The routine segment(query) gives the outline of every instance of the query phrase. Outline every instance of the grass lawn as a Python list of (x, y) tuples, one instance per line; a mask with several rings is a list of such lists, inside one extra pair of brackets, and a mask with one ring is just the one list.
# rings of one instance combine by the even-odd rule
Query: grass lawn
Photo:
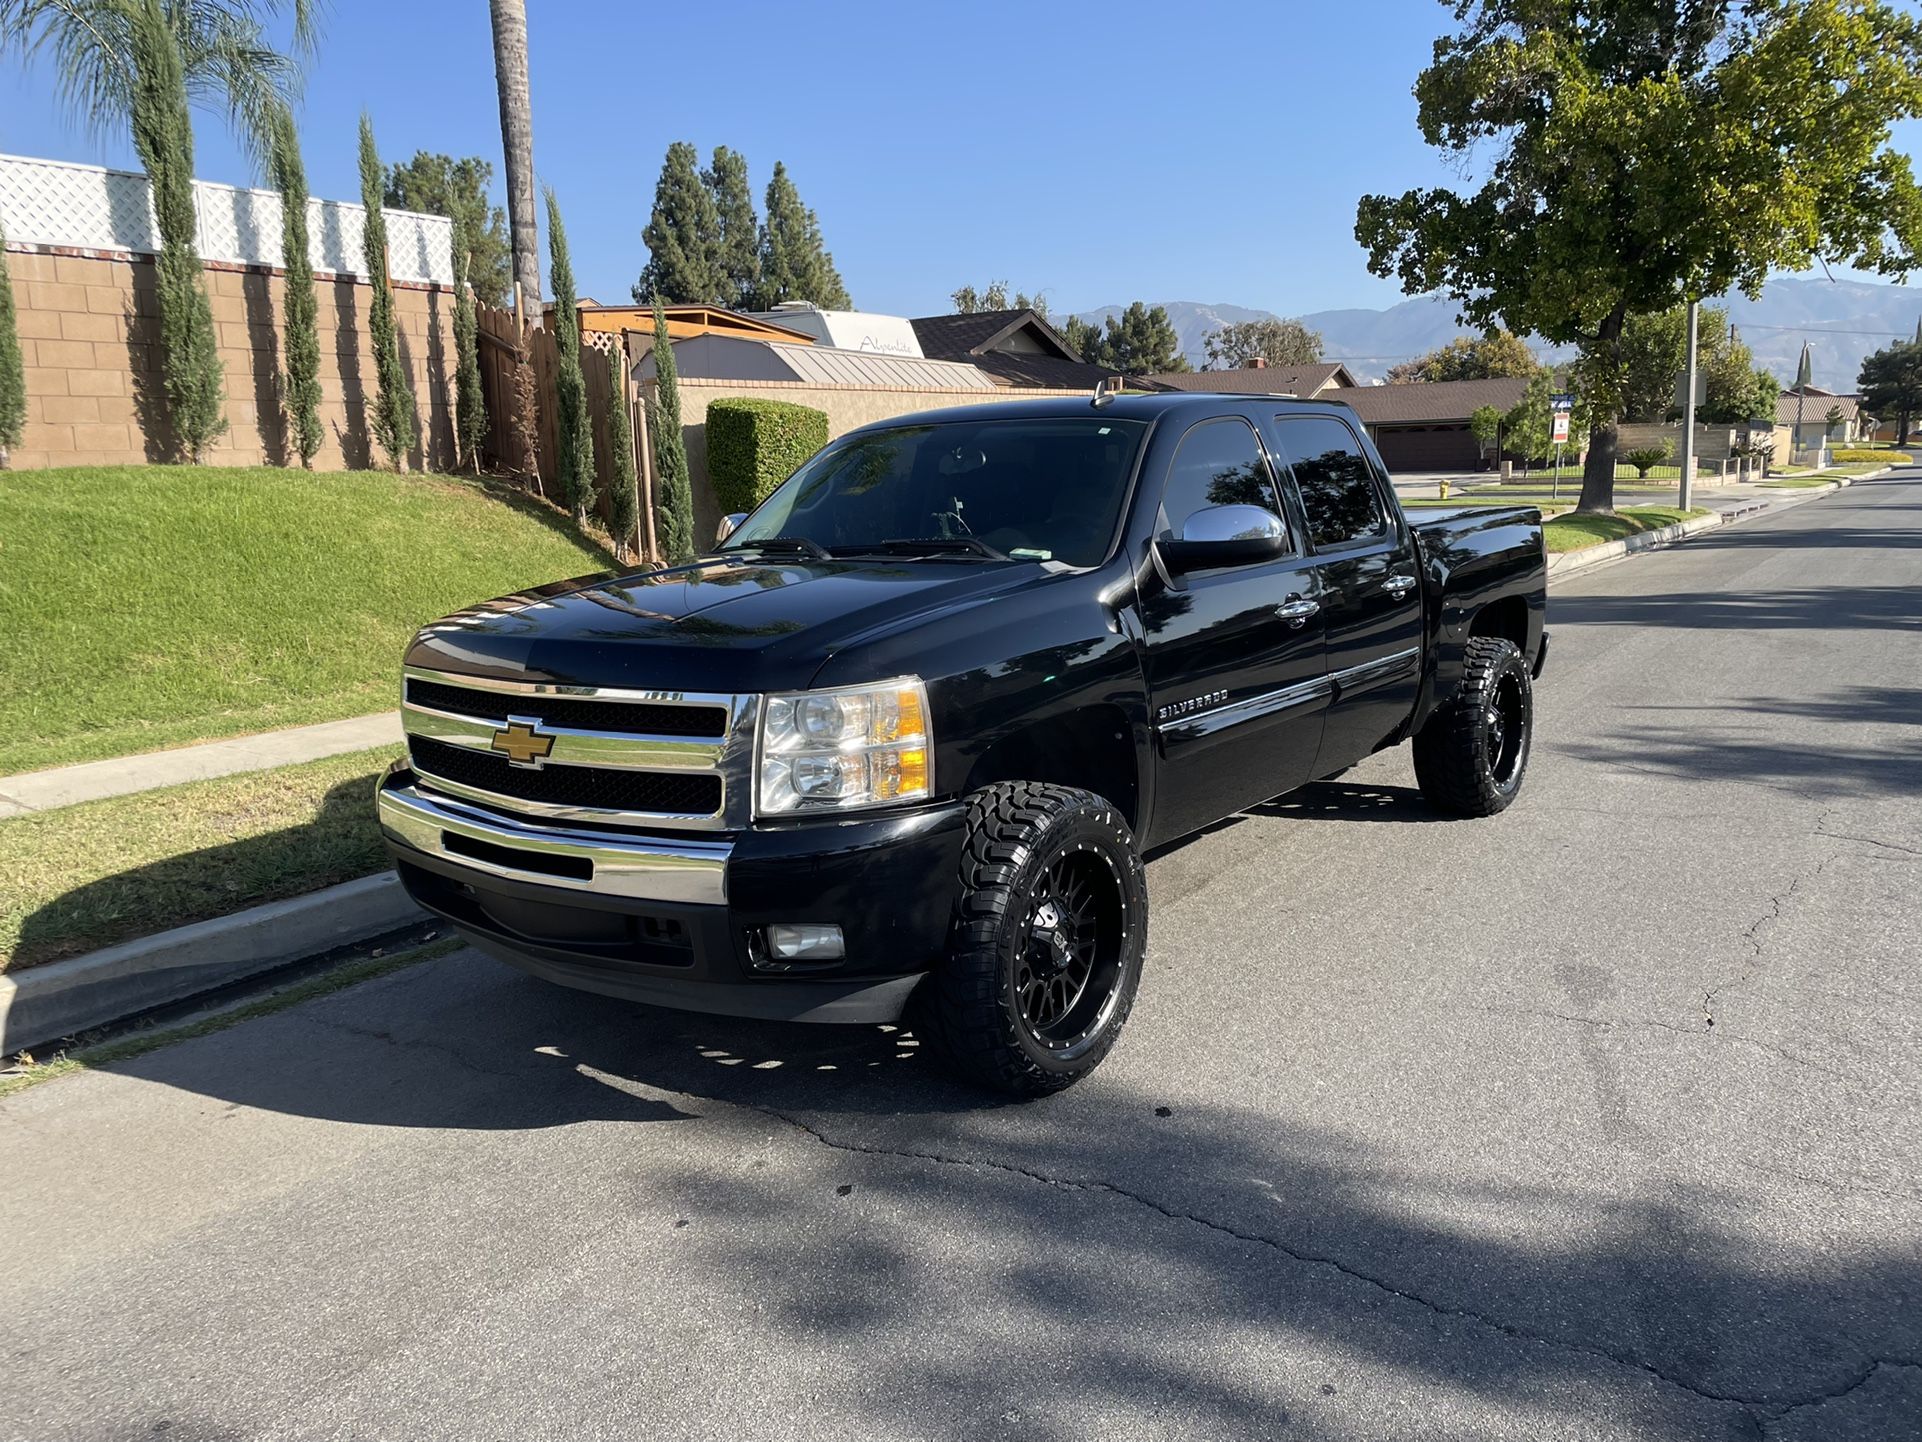
[(1830, 472), (1816, 475), (1789, 477), (1759, 482), (1762, 488), (1780, 488), (1784, 489), (1811, 488), (1829, 485), (1838, 477)]
[(1551, 553), (1577, 550), (1634, 534), (1657, 529), (1710, 513), (1702, 508), (1683, 509), (1672, 507), (1634, 507), (1619, 510), (1611, 514), (1563, 515), (1545, 524), (1543, 528), (1546, 549)]
[(378, 872), (387, 866), (374, 813), (373, 785), (399, 748), (383, 747), (275, 770), (213, 779), (0, 821), (0, 971), (15, 970)]
[(0, 473), (0, 775), (294, 724), (344, 718), (397, 705), (399, 652), (419, 624), (455, 608), (526, 586), (607, 568), (610, 557), (576, 537), (564, 516), (500, 486), (451, 478), (374, 472), (316, 473), (283, 469), (151, 466)]

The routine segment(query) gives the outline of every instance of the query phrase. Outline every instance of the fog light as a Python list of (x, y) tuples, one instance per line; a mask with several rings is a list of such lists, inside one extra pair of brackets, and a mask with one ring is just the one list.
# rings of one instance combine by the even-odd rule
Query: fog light
[(844, 959), (845, 951), (842, 929), (836, 924), (772, 924), (765, 931), (768, 952), (773, 959), (785, 961), (823, 961)]

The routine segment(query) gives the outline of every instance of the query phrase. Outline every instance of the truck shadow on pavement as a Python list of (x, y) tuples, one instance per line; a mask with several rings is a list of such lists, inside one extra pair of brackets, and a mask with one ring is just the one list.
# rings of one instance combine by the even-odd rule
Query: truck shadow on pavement
[[(634, 1145), (636, 1180), (623, 1222), (643, 1238), (683, 1238), (713, 1293), (767, 1318), (791, 1345), (857, 1353), (876, 1434), (904, 1426), (898, 1399), (916, 1395), (914, 1436), (1056, 1435), (1039, 1421), (1065, 1402), (1116, 1425), (1185, 1416), (1218, 1435), (1399, 1435), (1392, 1405), (1359, 1434), (1338, 1395), (1361, 1365), (1465, 1411), (1434, 1435), (1565, 1435), (1607, 1420), (1597, 1435), (1670, 1438), (1897, 1437), (1922, 1403), (1922, 1262), (1912, 1248), (1875, 1245), (1875, 1227), (1795, 1241), (1768, 1229), (1794, 1207), (1666, 1175), (1659, 1189), (1624, 1187), (1619, 1176), (1564, 1176), (1544, 1157), (1522, 1178), (1495, 1180), (1479, 1164), (1414, 1163), (1314, 1120), (1310, 1097), (1289, 1098), (1284, 1080), (1254, 1096), (1169, 1105), (1137, 1079), (1151, 1059), (1120, 1055), (1080, 1089), (1036, 1104), (1001, 1104), (938, 1073), (905, 1029), (782, 1026), (651, 1010), (543, 984), (465, 950), (289, 1011), (107, 1068), (236, 1106), (367, 1126), (491, 1130), (672, 1122), (695, 1129), (686, 1145)], [(903, 1306), (943, 1336), (940, 1347), (902, 1347)], [(571, 1185), (564, 1172), (514, 1182), (537, 1218), (540, 1187)], [(1825, 1202), (1888, 1227), (1888, 1201)], [(1009, 1398), (1048, 1409), (1008, 1425)], [(1033, 1344), (1008, 1350), (1010, 1316)]]

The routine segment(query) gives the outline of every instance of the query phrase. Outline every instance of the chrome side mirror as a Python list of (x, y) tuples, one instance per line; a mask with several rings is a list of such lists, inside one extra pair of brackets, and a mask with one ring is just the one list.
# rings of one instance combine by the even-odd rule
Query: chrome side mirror
[(722, 517), (717, 525), (714, 544), (719, 545), (727, 540), (746, 518), (747, 513), (732, 513)]
[(1160, 553), (1171, 571), (1180, 572), (1271, 560), (1288, 553), (1287, 529), (1279, 516), (1262, 506), (1235, 504), (1204, 508), (1191, 514), (1184, 522), (1180, 539), (1159, 542)]

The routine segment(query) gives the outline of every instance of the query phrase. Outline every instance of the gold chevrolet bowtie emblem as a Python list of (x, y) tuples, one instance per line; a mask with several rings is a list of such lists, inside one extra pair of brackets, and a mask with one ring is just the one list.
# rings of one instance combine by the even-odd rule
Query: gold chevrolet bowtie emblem
[(523, 718), (509, 718), (508, 724), (492, 734), (490, 745), (492, 750), (505, 754), (512, 765), (539, 769), (542, 761), (551, 753), (556, 737), (537, 730), (538, 722)]

